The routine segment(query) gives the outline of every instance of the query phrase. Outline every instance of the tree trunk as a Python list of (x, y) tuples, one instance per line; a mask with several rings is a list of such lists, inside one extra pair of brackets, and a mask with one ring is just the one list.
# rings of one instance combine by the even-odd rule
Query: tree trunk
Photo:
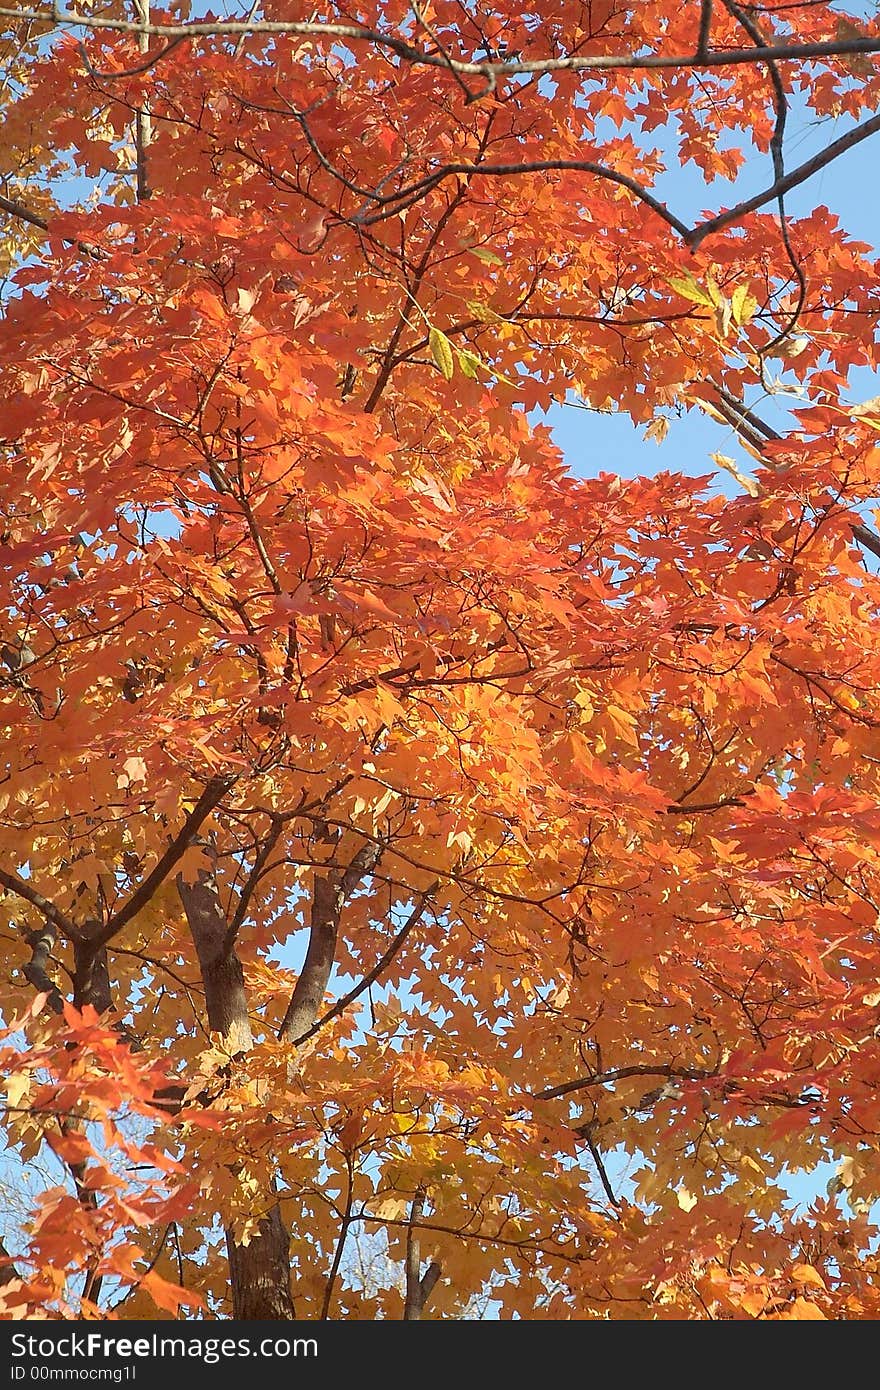
[(106, 950), (104, 946), (95, 946), (87, 940), (74, 943), (74, 1004), (81, 1011), (85, 1005), (92, 1005), (100, 1015), (112, 1008), (112, 994)]
[(417, 1230), (424, 1214), (425, 1194), (420, 1189), (416, 1194), (411, 1205), (405, 1262), (405, 1299), (403, 1320), (420, 1320), (442, 1271), (438, 1262), (432, 1259), (423, 1275), (421, 1271), (421, 1254)]
[[(202, 871), (195, 883), (188, 884), (178, 876), (178, 888), (200, 964), (205, 991), (209, 1029), (222, 1035), (226, 1049), (232, 1054), (246, 1052), (252, 1045), (243, 972), (233, 944), (228, 941), (228, 926), (213, 876)], [(245, 1244), (236, 1242), (230, 1227), (226, 1233), (234, 1318), (245, 1320), (291, 1320), (296, 1318), (290, 1287), (289, 1238), (276, 1203)]]
[(243, 1320), (291, 1320), (296, 1317), (290, 1290), (289, 1235), (282, 1221), (280, 1209), (276, 1203), (247, 1245), (237, 1244), (228, 1228), (226, 1235), (233, 1301), (233, 1318)]

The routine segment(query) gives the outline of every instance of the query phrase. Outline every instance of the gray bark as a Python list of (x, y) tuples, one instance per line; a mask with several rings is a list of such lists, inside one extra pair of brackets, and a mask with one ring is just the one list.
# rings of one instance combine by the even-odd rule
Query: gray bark
[(416, 1231), (424, 1213), (425, 1193), (419, 1190), (414, 1197), (410, 1211), (405, 1267), (405, 1300), (403, 1320), (420, 1320), (429, 1299), (442, 1272), (440, 1264), (433, 1260), (428, 1264), (425, 1274), (421, 1274), (421, 1255), (420, 1244)]
[(376, 866), (382, 853), (382, 847), (368, 841), (361, 846), (346, 869), (334, 868), (321, 877), (316, 873), (310, 920), (310, 935), (305, 961), (279, 1031), (279, 1038), (295, 1044), (308, 1033), (316, 1021), (326, 993), (335, 957), (338, 931), (342, 909), (347, 897)]

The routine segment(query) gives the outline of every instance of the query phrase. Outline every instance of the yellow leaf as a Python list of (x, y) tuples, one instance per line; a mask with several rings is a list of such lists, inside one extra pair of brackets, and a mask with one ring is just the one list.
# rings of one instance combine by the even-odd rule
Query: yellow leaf
[(431, 327), (429, 334), (429, 347), (433, 358), (443, 377), (448, 381), (452, 378), (454, 371), (454, 358), (452, 345), (446, 335), (436, 328)]
[(606, 708), (606, 713), (618, 734), (623, 741), (638, 749), (639, 744), (635, 718), (629, 712), (614, 704), (609, 703)]
[(730, 330), (732, 318), (732, 311), (730, 302), (722, 298), (722, 302), (716, 306), (715, 317), (715, 321), (716, 331), (719, 337), (723, 339), (727, 337)]
[(826, 1285), (821, 1275), (813, 1266), (803, 1263), (794, 1265), (791, 1271), (791, 1280), (802, 1285), (813, 1286), (825, 1291)]
[(575, 696), (575, 702), (581, 711), (581, 723), (589, 723), (595, 715), (595, 709), (591, 697), (586, 691), (579, 691)]
[(668, 281), (669, 286), (677, 293), (691, 302), (713, 309), (717, 307), (716, 300), (708, 289), (703, 288), (689, 272), (680, 276), (672, 278)]
[(731, 312), (736, 325), (741, 327), (750, 321), (759, 306), (758, 300), (751, 295), (746, 287), (741, 285), (736, 288), (731, 297)]
[(875, 396), (851, 408), (851, 414), (857, 417), (868, 416), (876, 416), (880, 415), (880, 396)]
[(781, 1320), (828, 1320), (816, 1303), (798, 1296), (793, 1302), (788, 1312), (781, 1315)]
[(809, 338), (802, 336), (791, 337), (787, 333), (764, 354), (768, 357), (786, 360), (799, 357), (809, 345)]
[(18, 1108), (29, 1093), (31, 1080), (29, 1073), (23, 1072), (16, 1072), (5, 1078), (4, 1083), (7, 1099), (7, 1108), (14, 1110)]
[(686, 1187), (682, 1186), (677, 1190), (676, 1195), (677, 1201), (680, 1208), (687, 1213), (691, 1211), (697, 1204), (698, 1198), (690, 1193)]
[(478, 368), (485, 371), (489, 370), (479, 356), (470, 350), (466, 349), (457, 349), (456, 354), (461, 371), (468, 379), (478, 379)]
[(645, 429), (645, 438), (660, 444), (664, 441), (669, 429), (669, 420), (663, 416), (656, 416), (648, 425)]

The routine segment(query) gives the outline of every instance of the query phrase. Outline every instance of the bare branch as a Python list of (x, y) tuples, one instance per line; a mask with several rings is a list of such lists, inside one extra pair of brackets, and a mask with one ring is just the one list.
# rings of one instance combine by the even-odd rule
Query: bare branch
[(32, 951), (30, 961), (23, 966), (22, 972), (27, 980), (38, 992), (47, 994), (49, 1007), (56, 1013), (61, 1013), (63, 1006), (63, 996), (47, 973), (47, 968), (56, 939), (53, 927), (49, 926), (42, 931), (29, 934), (27, 939)]
[(327, 1281), (319, 1320), (328, 1320), (336, 1281), (349, 1231), (352, 1223), (352, 1214), (354, 1194), (354, 1184), (353, 1161), (351, 1153), (346, 1153), (347, 1184), (346, 1201), (332, 1263)]
[(19, 22), (33, 21), (53, 27), (90, 29), (132, 35), (185, 40), (209, 37), (236, 37), (262, 34), (325, 38), (333, 42), (347, 41), (383, 47), (411, 65), (442, 69), (454, 74), (480, 76), (486, 81), (488, 93), (506, 76), (572, 71), (579, 72), (678, 70), (707, 70), (772, 61), (784, 62), (880, 53), (880, 39), (869, 37), (843, 37), (799, 43), (776, 43), (747, 48), (709, 49), (696, 55), (680, 54), (569, 54), (556, 58), (471, 61), (452, 59), (448, 54), (418, 47), (397, 36), (361, 25), (324, 23), (312, 21), (196, 21), (180, 24), (140, 24), (130, 20), (106, 18), (69, 11), (61, 13), (56, 9), (28, 9), (1, 7), (0, 16)]
[(249, 904), (269, 857), (282, 831), (284, 822), (281, 817), (273, 814), (270, 828), (262, 843), (254, 861), (251, 871), (242, 887), (234, 914), (228, 928), (224, 944), (224, 952), (231, 951), (241, 926), (246, 917)]
[(591, 1127), (584, 1127), (580, 1132), (586, 1143), (596, 1167), (604, 1190), (610, 1202), (615, 1208), (619, 1208), (621, 1204), (615, 1193), (611, 1183), (600, 1152), (592, 1136)]
[(732, 796), (712, 802), (688, 804), (682, 804), (678, 803), (670, 805), (665, 808), (666, 814), (687, 816), (694, 814), (705, 814), (729, 807), (741, 807), (746, 804), (741, 797)]
[(709, 51), (709, 46), (713, 9), (713, 0), (701, 0), (701, 12), (699, 33), (695, 55), (695, 61), (702, 61)]
[(32, 212), (24, 205), (16, 200), (0, 195), (0, 209), (9, 215), (47, 232), (49, 224), (44, 218)]
[[(754, 413), (722, 386), (714, 384), (719, 397), (712, 408), (719, 414), (756, 454), (762, 455), (765, 443), (782, 441), (783, 435)], [(878, 558), (880, 558), (880, 537), (862, 522), (851, 524), (852, 534), (855, 540)]]
[(563, 1097), (577, 1091), (610, 1084), (618, 1080), (641, 1076), (696, 1080), (704, 1079), (714, 1074), (704, 1069), (658, 1064), (646, 1064), (618, 1068), (586, 1077), (580, 1077), (558, 1086), (547, 1088), (535, 1094), (534, 1099), (547, 1100)]
[[(135, 114), (135, 144), (137, 200), (141, 202), (147, 200), (151, 195), (148, 178), (147, 157), (147, 148), (152, 137), (152, 124), (149, 112), (143, 107), (139, 106)], [(145, 55), (149, 52), (149, 36), (146, 30), (150, 16), (150, 0), (132, 0), (139, 28), (138, 37), (138, 46), (141, 53)]]
[(847, 151), (880, 130), (880, 115), (875, 115), (834, 141), (823, 150), (773, 183), (770, 187), (695, 227), (684, 237), (691, 250), (695, 251), (707, 236), (711, 235), (768, 203), (778, 199), (780, 195), (799, 185)]
[(420, 1320), (428, 1300), (441, 1274), (441, 1267), (437, 1261), (431, 1261), (423, 1276), (421, 1272), (421, 1259), (420, 1244), (416, 1233), (422, 1221), (425, 1204), (425, 1192), (420, 1188), (412, 1199), (407, 1232), (405, 1263), (405, 1300), (403, 1320)]
[(395, 194), (376, 197), (375, 202), (385, 205), (383, 211), (359, 219), (363, 226), (369, 226), (397, 215), (403, 203), (410, 201), (414, 195), (425, 193), (447, 178), (501, 177), (520, 176), (543, 172), (569, 172), (584, 173), (622, 186), (652, 210), (687, 242), (694, 233), (671, 210), (633, 178), (594, 161), (566, 160), (541, 160), (492, 164), (461, 162), (445, 164), (422, 179), (401, 189)]

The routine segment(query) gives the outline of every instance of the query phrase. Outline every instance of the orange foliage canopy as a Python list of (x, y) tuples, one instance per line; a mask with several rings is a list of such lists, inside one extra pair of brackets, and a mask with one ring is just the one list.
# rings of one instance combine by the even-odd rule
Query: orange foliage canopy
[[(2, 326), (0, 909), (8, 1183), (34, 1161), (0, 1283), (4, 1316), (162, 1316), (187, 1303), (214, 1317), (460, 1318), (480, 1307), (523, 1318), (872, 1318), (880, 1316), (872, 1209), (880, 1194), (880, 649), (870, 504), (878, 488), (880, 410), (846, 395), (850, 367), (876, 363), (877, 265), (824, 208), (791, 218), (783, 195), (880, 123), (872, 116), (805, 167), (787, 164), (786, 117), (861, 119), (880, 102), (880, 26), (826, 5), (537, 0), (533, 6), (367, 0), (356, 11), (264, 0), (236, 28), (182, 2), (169, 11), (86, 0), (73, 23), (5, 8), (2, 152), (6, 304)], [(756, 458), (734, 497), (679, 471), (627, 480), (599, 470), (584, 415), (584, 481), (572, 476), (535, 411), (567, 398), (630, 415), (661, 437), (669, 410), (702, 408), (732, 424)], [(678, 164), (701, 171), (712, 210), (692, 227), (662, 195)], [(795, 426), (781, 440), (741, 405), (757, 392), (795, 391)], [(714, 187), (742, 165), (747, 134), (760, 154), (741, 202)], [(796, 1208), (789, 1191), (799, 1169), (820, 1195)]]

